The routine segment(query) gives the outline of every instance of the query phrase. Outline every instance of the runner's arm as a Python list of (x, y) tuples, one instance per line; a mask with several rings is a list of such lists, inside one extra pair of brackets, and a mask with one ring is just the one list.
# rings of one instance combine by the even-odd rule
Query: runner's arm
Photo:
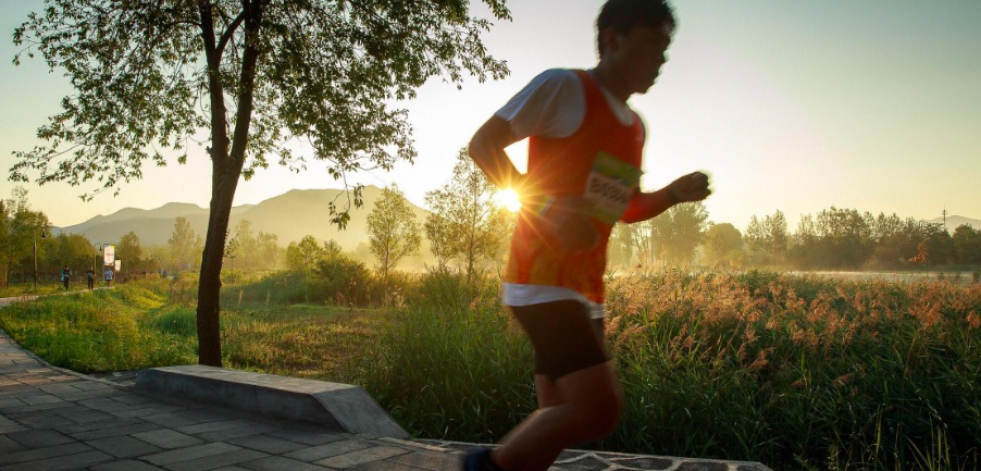
[(631, 201), (624, 215), (621, 220), (627, 224), (644, 221), (653, 218), (662, 213), (677, 203), (701, 201), (708, 197), (712, 192), (709, 186), (709, 180), (707, 174), (700, 172), (694, 172), (677, 179), (667, 186), (652, 193), (639, 193)]
[(629, 224), (644, 221), (653, 218), (662, 213), (678, 202), (670, 193), (666, 187), (651, 193), (638, 193), (631, 201), (621, 220), (625, 223)]
[(508, 122), (497, 116), (493, 116), (479, 128), (470, 142), (468, 150), (470, 156), (491, 182), (501, 189), (514, 189), (521, 195), (520, 185), (523, 180), (523, 176), (513, 165), (504, 149), (517, 141), (512, 132)]

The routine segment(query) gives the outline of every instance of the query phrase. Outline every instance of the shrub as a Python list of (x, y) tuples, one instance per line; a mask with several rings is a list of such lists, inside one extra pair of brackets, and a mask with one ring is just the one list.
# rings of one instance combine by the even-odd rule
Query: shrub
[(378, 283), (364, 263), (347, 257), (340, 254), (317, 261), (312, 273), (311, 287), (318, 292), (317, 299), (343, 305), (351, 304), (362, 306), (368, 305), (374, 300), (372, 294), (378, 289), (374, 287)]
[(147, 318), (144, 322), (146, 325), (160, 332), (185, 337), (196, 337), (197, 333), (196, 326), (196, 312), (188, 308), (182, 307), (171, 307), (155, 314), (148, 314)]

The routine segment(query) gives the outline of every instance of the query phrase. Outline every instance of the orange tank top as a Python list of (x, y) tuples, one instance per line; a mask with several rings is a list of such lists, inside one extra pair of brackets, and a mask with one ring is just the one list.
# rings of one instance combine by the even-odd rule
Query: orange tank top
[(551, 235), (554, 231), (543, 228), (543, 220), (531, 214), (531, 208), (522, 208), (511, 243), (504, 281), (513, 283), (567, 287), (575, 290), (594, 302), (602, 303), (604, 299), (603, 275), (605, 271), (608, 240), (613, 226), (622, 216), (630, 199), (635, 196), (639, 188), (640, 168), (644, 139), (642, 125), (636, 115), (633, 124), (625, 125), (618, 120), (594, 78), (585, 71), (576, 71), (585, 91), (585, 113), (582, 123), (572, 135), (561, 138), (530, 136), (527, 179), (536, 194), (558, 197), (579, 196), (588, 202), (580, 209), (590, 215), (600, 239), (597, 247), (590, 251), (568, 255)]

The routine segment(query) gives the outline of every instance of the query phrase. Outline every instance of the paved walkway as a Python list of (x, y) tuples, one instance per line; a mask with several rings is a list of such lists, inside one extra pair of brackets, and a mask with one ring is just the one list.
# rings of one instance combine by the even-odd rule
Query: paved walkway
[[(407, 441), (383, 437), (337, 433), (314, 425), (279, 420), (157, 394), (133, 387), (133, 375), (93, 377), (54, 367), (22, 348), (0, 329), (0, 471), (40, 471), (72, 469), (99, 471), (142, 471), (163, 469), (173, 471), (274, 471), (350, 470), (355, 471), (458, 471), (460, 456), (471, 444), (426, 440)], [(769, 471), (757, 464), (671, 458), (581, 451), (564, 452), (553, 469), (590, 471), (626, 469), (680, 471)]]

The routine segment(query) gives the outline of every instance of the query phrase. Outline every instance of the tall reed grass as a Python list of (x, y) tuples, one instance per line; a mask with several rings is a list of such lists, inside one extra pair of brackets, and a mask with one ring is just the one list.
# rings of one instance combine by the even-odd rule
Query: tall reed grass
[[(959, 286), (944, 282), (897, 284), (870, 282), (860, 283), (756, 272), (738, 275), (666, 273), (610, 279), (608, 343), (624, 385), (628, 412), (615, 434), (589, 446), (609, 450), (673, 455), (757, 460), (779, 469), (976, 469), (981, 438), (981, 392), (979, 388), (981, 285)], [(529, 347), (511, 323), (490, 286), (475, 291), (445, 283), (425, 289), (400, 312), (402, 322), (389, 325), (375, 355), (378, 364), (368, 370), (364, 386), (416, 435), (474, 441), (494, 441), (534, 408)]]

